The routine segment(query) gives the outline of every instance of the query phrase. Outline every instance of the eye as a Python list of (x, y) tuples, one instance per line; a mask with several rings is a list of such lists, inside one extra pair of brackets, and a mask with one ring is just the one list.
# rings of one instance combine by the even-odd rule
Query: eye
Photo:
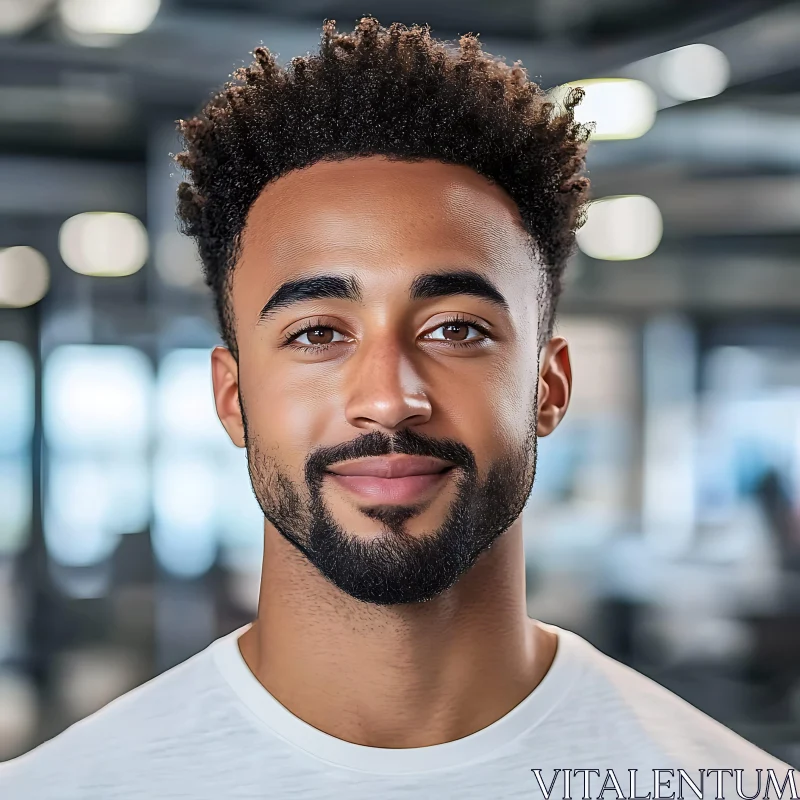
[[(431, 341), (437, 341), (456, 346), (463, 345), (476, 345), (488, 339), (488, 330), (475, 320), (457, 318), (445, 321), (424, 337)], [(478, 336), (470, 336), (470, 330), (477, 331)], [(440, 331), (442, 336), (435, 335)]]
[[(491, 337), (487, 328), (475, 320), (457, 316), (443, 322), (423, 337), (428, 341), (440, 342), (450, 347), (461, 348), (479, 347), (489, 343)], [(282, 344), (302, 352), (318, 353), (327, 350), (332, 344), (351, 341), (347, 336), (331, 326), (323, 325), (319, 319), (287, 334)], [(478, 336), (470, 335), (470, 330), (477, 332)]]
[[(338, 331), (330, 327), (322, 325), (309, 326), (298, 332), (291, 334), (288, 340), (301, 346), (310, 347), (323, 347), (339, 341), (343, 341), (347, 338)], [(307, 339), (304, 343), (303, 338)]]

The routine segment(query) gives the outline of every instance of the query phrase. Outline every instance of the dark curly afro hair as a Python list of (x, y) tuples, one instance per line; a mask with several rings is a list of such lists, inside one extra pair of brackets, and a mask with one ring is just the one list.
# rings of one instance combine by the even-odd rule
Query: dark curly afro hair
[(175, 157), (190, 179), (179, 184), (178, 215), (183, 233), (196, 238), (207, 284), (212, 289), (223, 340), (237, 358), (230, 294), (233, 271), (248, 210), (266, 185), (287, 173), (322, 160), (378, 155), (409, 161), (430, 159), (469, 167), (506, 190), (518, 207), (544, 276), (539, 288), (543, 304), (540, 344), (550, 338), (565, 263), (572, 250), (575, 230), (583, 222), (590, 181), (583, 173), (589, 129), (574, 120), (574, 109), (583, 92), (575, 88), (560, 106), (554, 105), (518, 62), (511, 66), (483, 52), (475, 35), (461, 36), (458, 46), (432, 38), (428, 26), (393, 24), (386, 29), (370, 16), (360, 19), (352, 33), (337, 33), (334, 20), (324, 22), (319, 52), (295, 58), (283, 69), (265, 47), (255, 48), (253, 63), (234, 72), (232, 78), (195, 118), (178, 121), (186, 149)]

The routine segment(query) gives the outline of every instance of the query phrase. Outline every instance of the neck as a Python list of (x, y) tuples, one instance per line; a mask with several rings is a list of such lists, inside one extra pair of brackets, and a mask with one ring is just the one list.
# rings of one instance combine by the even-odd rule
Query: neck
[(527, 616), (522, 529), (519, 518), (454, 587), (428, 603), (380, 607), (358, 602), (333, 586), (267, 522), (258, 615), (252, 626), (239, 640), (242, 655), (253, 673), (278, 701), (307, 723), (338, 738), (358, 744), (390, 748), (421, 747), (452, 741), (487, 727), (519, 704), (545, 676), (555, 653), (556, 637)]

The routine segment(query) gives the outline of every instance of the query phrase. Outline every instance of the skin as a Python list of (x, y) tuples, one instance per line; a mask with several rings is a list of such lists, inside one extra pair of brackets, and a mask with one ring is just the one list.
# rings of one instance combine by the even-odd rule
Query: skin
[[(303, 486), (303, 460), (314, 447), (339, 445), (373, 429), (390, 433), (409, 425), (434, 438), (454, 438), (472, 450), (480, 474), (512, 445), (525, 440), (526, 409), (538, 398), (537, 436), (550, 435), (568, 408), (572, 382), (568, 344), (557, 336), (538, 349), (535, 269), (517, 207), (505, 191), (468, 168), (431, 161), (406, 163), (373, 156), (318, 164), (289, 174), (267, 186), (251, 207), (231, 290), (240, 360), (222, 346), (212, 352), (212, 374), (217, 413), (235, 445), (245, 447), (240, 396), (250, 429), (298, 486)], [(320, 730), (352, 743), (387, 748), (419, 747), (448, 742), (476, 732), (504, 716), (534, 690), (551, 667), (558, 638), (527, 615), (521, 516), (516, 521), (454, 586), (427, 603), (378, 606), (357, 601), (330, 583), (267, 521), (257, 621), (239, 640), (241, 654), (256, 677), (288, 710)], [(268, 322), (258, 320), (263, 305), (283, 282), (298, 276), (335, 272), (357, 276), (363, 287), (362, 302), (339, 299), (308, 300), (279, 310)], [(464, 295), (410, 301), (409, 284), (419, 273), (471, 268), (491, 280), (511, 305), (508, 313), (479, 297)], [(489, 324), (492, 339), (487, 346), (460, 350), (441, 343), (443, 321), (455, 312)], [(360, 512), (352, 496), (324, 486), (324, 500), (339, 523), (353, 536), (374, 537), (381, 525)], [(281, 346), (283, 336), (309, 321), (336, 329), (338, 341), (324, 352), (304, 353)], [(442, 522), (454, 494), (448, 481), (429, 505), (406, 524), (409, 536), (433, 530)], [(300, 344), (321, 341), (306, 334)]]

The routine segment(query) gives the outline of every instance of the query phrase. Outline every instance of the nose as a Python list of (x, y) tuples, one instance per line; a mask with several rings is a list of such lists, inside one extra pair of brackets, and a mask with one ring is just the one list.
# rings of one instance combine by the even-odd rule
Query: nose
[(431, 418), (432, 408), (426, 393), (423, 380), (409, 353), (405, 352), (399, 344), (385, 341), (374, 341), (369, 345), (362, 344), (360, 352), (348, 363), (348, 373), (345, 377), (346, 385), (345, 415), (349, 423), (355, 427), (367, 429), (383, 429), (387, 432), (411, 425), (422, 425)]

